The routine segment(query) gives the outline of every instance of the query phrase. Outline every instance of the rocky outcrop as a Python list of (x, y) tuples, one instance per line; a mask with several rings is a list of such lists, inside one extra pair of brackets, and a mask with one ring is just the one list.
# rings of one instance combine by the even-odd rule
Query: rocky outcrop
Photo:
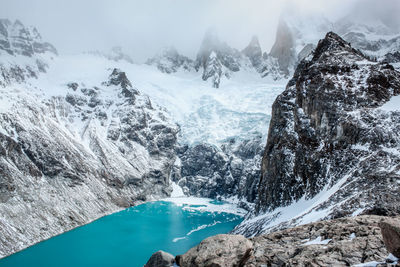
[(209, 57), (204, 65), (204, 68), (202, 78), (206, 82), (209, 78), (211, 81), (211, 83), (214, 88), (219, 88), (220, 83), (223, 72), (223, 66), (220, 60), (217, 55), (214, 51), (212, 51), (209, 56)]
[(36, 28), (32, 27), (26, 27), (18, 20), (12, 22), (6, 19), (0, 19), (0, 51), (5, 52), (11, 55), (21, 55), (31, 57), (36, 54), (42, 54), (48, 52), (53, 54), (57, 54), (57, 50), (49, 43), (43, 42), (40, 34)]
[(288, 26), (285, 21), (281, 19), (278, 26), (275, 43), (271, 49), (269, 56), (276, 58), (278, 62), (280, 69), (284, 74), (288, 76), (290, 72), (294, 67), (295, 61), (295, 52), (294, 48), (295, 42), (293, 34)]
[(71, 82), (66, 86), (64, 95), (45, 97), (37, 94), (37, 89), (26, 83), (19, 86), (20, 91), (7, 90), (0, 93), (12, 106), (8, 111), (1, 111), (0, 116), (0, 221), (2, 235), (8, 237), (0, 239), (0, 257), (8, 255), (35, 243), (91, 221), (95, 219), (141, 202), (168, 196), (171, 192), (169, 176), (174, 161), (178, 129), (165, 110), (152, 103), (149, 98), (134, 87), (124, 72), (118, 69), (113, 69), (106, 82), (90, 84)]
[[(293, 226), (304, 220), (328, 219), (361, 214), (395, 215), (400, 213), (399, 205), (399, 177), (400, 159), (398, 151), (400, 139), (397, 133), (400, 126), (400, 114), (396, 112), (386, 112), (378, 108), (393, 96), (400, 94), (400, 73), (394, 70), (391, 65), (369, 61), (364, 55), (331, 31), (319, 43), (313, 55), (300, 63), (292, 80), (290, 80), (286, 89), (276, 100), (273, 107), (267, 143), (262, 160), (261, 177), (256, 211), (260, 216), (241, 229), (237, 229), (239, 233), (255, 234)], [(278, 218), (298, 206), (296, 213), (289, 215), (286, 220)]]
[(212, 86), (218, 88), (222, 77), (229, 78), (234, 73), (247, 68), (252, 67), (249, 59), (239, 51), (229, 46), (224, 42), (220, 41), (216, 33), (212, 28), (206, 33), (195, 61), (195, 67), (196, 71), (202, 71), (202, 79), (206, 81), (211, 78)]
[(396, 257), (400, 258), (400, 222), (399, 218), (388, 218), (387, 220), (381, 221), (379, 225), (381, 229), (383, 240), (388, 251), (394, 255)]
[(378, 224), (387, 220), (387, 217), (370, 215), (351, 218), (345, 218), (308, 224), (266, 235), (261, 235), (247, 240), (243, 236), (229, 235), (218, 235), (206, 239), (180, 257), (179, 265), (183, 267), (194, 266), (219, 266), (223, 267), (234, 266), (319, 266), (352, 266), (358, 264), (382, 264), (378, 266), (388, 266), (396, 260), (388, 257), (389, 254), (384, 245)]
[(169, 47), (165, 49), (159, 54), (154, 57), (147, 60), (146, 64), (156, 66), (161, 72), (171, 74), (169, 73), (174, 73), (179, 70), (190, 71), (194, 71), (194, 61), (178, 53), (174, 47)]
[(170, 254), (160, 250), (160, 251), (155, 252), (144, 266), (145, 267), (170, 267), (174, 264), (175, 260), (175, 258), (174, 256)]
[(203, 143), (191, 146), (188, 145), (180, 146), (177, 150), (178, 161), (176, 163), (172, 172), (171, 179), (183, 188), (186, 195), (219, 199), (236, 199), (240, 201), (240, 206), (246, 209), (250, 209), (255, 201), (257, 196), (257, 185), (259, 181), (260, 173), (259, 163), (261, 159), (263, 145), (261, 135), (252, 139), (242, 140), (232, 139), (218, 147), (218, 146)]
[(180, 257), (179, 266), (203, 267), (210, 266), (242, 266), (250, 256), (253, 246), (252, 242), (239, 235), (229, 235), (222, 234), (210, 237), (204, 240), (197, 246), (191, 249), (186, 253)]
[[(0, 19), (0, 55), (2, 59), (0, 63), (0, 86), (3, 87), (12, 83), (19, 83), (23, 82), (29, 78), (37, 78), (39, 74), (45, 72), (48, 67), (48, 62), (53, 56), (57, 55), (56, 49), (49, 43), (42, 41), (42, 38), (36, 28), (30, 27), (26, 27), (19, 21), (12, 22), (6, 19)], [(25, 59), (21, 61), (16, 61), (16, 57), (23, 58)]]
[(259, 70), (262, 64), (263, 58), (262, 50), (257, 36), (253, 36), (248, 46), (242, 50), (242, 53), (247, 56), (250, 60), (254, 68), (255, 68), (258, 70)]
[(387, 218), (378, 216), (358, 216), (360, 217), (338, 219), (331, 221), (326, 221), (304, 225), (290, 229), (256, 237), (251, 239), (254, 244), (253, 252), (245, 266), (259, 266), (262, 264), (269, 266), (352, 266), (358, 264), (370, 262), (385, 262), (389, 254), (384, 246), (378, 223)]

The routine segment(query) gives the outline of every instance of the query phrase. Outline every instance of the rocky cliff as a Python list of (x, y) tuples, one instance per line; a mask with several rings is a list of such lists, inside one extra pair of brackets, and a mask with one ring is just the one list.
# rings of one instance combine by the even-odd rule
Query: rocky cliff
[(257, 196), (257, 186), (259, 181), (260, 173), (259, 163), (262, 157), (263, 144), (261, 135), (252, 139), (242, 140), (231, 139), (219, 147), (205, 143), (199, 144), (192, 146), (184, 145), (178, 147), (177, 152), (178, 159), (174, 166), (171, 179), (181, 186), (186, 195), (233, 201), (238, 203), (241, 207), (250, 210), (254, 208), (254, 203)]
[(11, 45), (6, 47), (2, 42), (0, 62), (2, 69), (0, 92), (0, 227), (2, 237), (0, 243), (0, 258), (40, 241), (89, 222), (100, 217), (144, 201), (170, 196), (171, 190), (169, 177), (175, 158), (175, 147), (177, 139), (178, 127), (171, 119), (167, 111), (153, 103), (149, 98), (132, 85), (125, 72), (118, 69), (105, 69), (95, 77), (87, 77), (78, 81), (72, 80), (65, 84), (46, 84), (42, 71), (31, 67), (39, 58), (48, 65), (47, 72), (51, 69), (52, 57), (56, 57), (55, 51), (48, 45), (39, 46), (39, 36), (35, 30), (29, 31), (18, 22), (1, 21), (2, 29), (1, 33)]
[(11, 83), (22, 82), (29, 78), (37, 78), (38, 74), (45, 72), (48, 67), (48, 63), (53, 56), (57, 55), (57, 50), (49, 43), (43, 41), (41, 36), (35, 27), (26, 27), (18, 20), (12, 22), (6, 19), (0, 19), (0, 54), (1, 58), (0, 67), (0, 86), (5, 86)]
[(238, 233), (257, 234), (310, 221), (362, 214), (394, 215), (399, 213), (399, 176), (400, 160), (399, 147), (400, 113), (396, 111), (386, 111), (380, 107), (394, 96), (400, 95), (400, 73), (388, 64), (371, 61), (336, 34), (330, 32), (319, 42), (315, 52), (300, 63), (286, 89), (274, 102), (268, 137), (262, 161), (258, 200), (255, 213), (259, 215), (236, 229)]

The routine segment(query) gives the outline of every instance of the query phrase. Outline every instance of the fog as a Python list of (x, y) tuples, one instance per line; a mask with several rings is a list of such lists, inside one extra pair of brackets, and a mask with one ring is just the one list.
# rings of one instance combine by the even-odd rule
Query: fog
[(369, 17), (377, 15), (385, 17), (387, 22), (399, 26), (398, 15), (400, 11), (399, 5), (400, 0), (257, 0), (112, 0), (56, 0), (1, 0), (0, 18), (20, 19), (25, 25), (35, 25), (41, 33), (44, 39), (54, 44), (60, 53), (77, 53), (90, 50), (101, 50), (106, 51), (115, 46), (120, 46), (137, 61), (142, 61), (156, 53), (163, 47), (173, 45), (182, 53), (193, 58), (208, 27), (215, 27), (221, 38), (235, 48), (242, 49), (247, 45), (252, 35), (258, 35), (263, 49), (268, 52), (274, 41), (277, 24), (282, 14), (293, 14), (305, 16), (322, 15), (332, 20), (338, 19), (348, 14), (350, 10), (358, 14), (365, 14)]

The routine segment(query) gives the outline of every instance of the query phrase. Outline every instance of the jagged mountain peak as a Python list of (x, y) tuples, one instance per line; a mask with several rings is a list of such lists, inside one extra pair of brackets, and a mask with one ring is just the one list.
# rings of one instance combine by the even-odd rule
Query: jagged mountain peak
[(351, 53), (360, 57), (364, 57), (364, 55), (359, 51), (353, 48), (352, 48), (351, 44), (343, 39), (337, 34), (333, 32), (328, 32), (325, 37), (324, 39), (320, 40), (315, 50), (313, 58), (313, 61), (315, 61), (321, 57), (324, 53), (331, 52), (345, 51), (346, 52)]
[(289, 75), (290, 71), (293, 67), (295, 63), (294, 37), (292, 31), (287, 24), (284, 19), (280, 19), (276, 35), (276, 40), (270, 51), (269, 55), (277, 59), (279, 66), (281, 71), (285, 73), (285, 75)]
[(253, 60), (255, 57), (260, 58), (262, 57), (262, 50), (259, 41), (258, 37), (255, 35), (254, 35), (251, 40), (247, 47), (242, 50), (242, 53), (249, 57), (252, 61), (253, 64)]
[[(222, 58), (223, 57), (240, 57), (240, 53), (238, 50), (231, 47), (225, 42), (221, 41), (218, 36), (216, 29), (210, 28), (205, 34), (198, 53), (197, 56), (197, 61), (196, 68), (200, 67), (199, 64), (205, 67), (206, 61), (213, 50), (216, 53), (218, 57)], [(232, 71), (239, 71), (239, 66), (226, 66)], [(225, 60), (221, 60), (223, 64)]]
[(108, 85), (112, 85), (121, 86), (123, 89), (132, 88), (132, 84), (131, 83), (127, 77), (126, 73), (120, 70), (121, 69), (114, 68), (110, 76), (109, 77)]
[(206, 32), (203, 38), (201, 45), (200, 52), (204, 50), (217, 49), (218, 49), (222, 46), (222, 42), (220, 40), (216, 29), (214, 28), (209, 28)]
[(271, 61), (269, 63), (267, 58), (264, 58), (258, 37), (254, 35), (251, 40), (247, 47), (242, 50), (243, 54), (248, 57), (256, 71), (262, 74), (262, 76), (268, 72), (269, 72), (272, 66), (273, 65)]
[(386, 178), (399, 175), (390, 173), (390, 168), (397, 166), (399, 159), (397, 151), (393, 153), (391, 149), (396, 150), (400, 141), (397, 136), (392, 138), (392, 133), (398, 131), (399, 113), (389, 114), (379, 108), (385, 103), (400, 94), (400, 73), (391, 66), (370, 60), (335, 33), (329, 32), (318, 44), (313, 56), (305, 59), (298, 66), (294, 77), (288, 84), (285, 90), (274, 102), (267, 143), (262, 162), (262, 174), (259, 186), (257, 212), (267, 212), (247, 225), (254, 232), (271, 231), (307, 222), (307, 220), (317, 220), (350, 216), (357, 214), (376, 214), (384, 210), (385, 214), (396, 214), (399, 208), (391, 204), (397, 202), (398, 195), (392, 192), (398, 190), (398, 186)]
[(4, 51), (11, 55), (21, 55), (31, 57), (36, 54), (40, 54), (49, 53), (57, 55), (57, 51), (54, 46), (47, 42), (43, 42), (42, 38), (38, 30), (34, 27), (26, 27), (21, 21), (17, 20), (13, 22), (7, 19), (2, 19), (0, 22), (0, 51)]
[(171, 46), (163, 48), (161, 52), (146, 61), (146, 64), (155, 66), (162, 72), (170, 74), (170, 73), (174, 73), (182, 69), (185, 71), (189, 71), (194, 70), (193, 61), (187, 57), (180, 54), (175, 47)]

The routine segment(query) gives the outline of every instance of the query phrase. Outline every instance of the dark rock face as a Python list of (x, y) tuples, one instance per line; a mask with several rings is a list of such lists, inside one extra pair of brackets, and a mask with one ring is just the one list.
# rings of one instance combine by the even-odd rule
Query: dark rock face
[(319, 43), (311, 59), (302, 61), (297, 68), (293, 79), (289, 81), (287, 88), (276, 100), (273, 107), (267, 143), (262, 160), (262, 175), (259, 185), (259, 195), (256, 212), (272, 211), (279, 207), (286, 206), (302, 198), (311, 199), (324, 190), (331, 190), (332, 195), (313, 209), (324, 210), (334, 206), (331, 210), (327, 211), (325, 219), (348, 216), (360, 208), (366, 214), (382, 213), (388, 214), (398, 214), (400, 208), (395, 204), (400, 202), (399, 186), (397, 182), (400, 178), (398, 173), (400, 161), (398, 150), (400, 139), (396, 133), (400, 131), (400, 114), (396, 112), (385, 113), (377, 108), (394, 96), (400, 94), (400, 73), (394, 70), (391, 65), (369, 61), (364, 55), (331, 31)]
[(398, 51), (397, 51), (393, 53), (387, 53), (385, 56), (385, 57), (384, 61), (390, 63), (399, 63), (400, 61), (400, 52)]
[(395, 257), (400, 258), (400, 222), (399, 218), (388, 218), (388, 219), (381, 222), (380, 222), (379, 226), (381, 229), (383, 240), (388, 251), (394, 255)]
[(258, 70), (260, 67), (262, 63), (263, 58), (262, 51), (260, 46), (259, 41), (257, 36), (253, 36), (251, 41), (248, 46), (244, 49), (242, 51), (243, 54), (247, 56), (250, 60), (253, 66), (254, 67)]
[(260, 136), (250, 139), (241, 141), (233, 139), (223, 144), (219, 147), (207, 144), (200, 144), (193, 146), (183, 146), (178, 149), (177, 153), (180, 161), (174, 167), (172, 175), (172, 180), (182, 187), (186, 194), (196, 196), (214, 198), (218, 199), (223, 198), (237, 197), (239, 200), (243, 200), (242, 207), (249, 209), (248, 203), (254, 203), (257, 196), (257, 186), (260, 175), (260, 168), (259, 163), (261, 159), (262, 149), (262, 141)]
[(185, 71), (190, 71), (194, 70), (194, 61), (178, 53), (174, 47), (170, 47), (164, 50), (163, 50), (161, 54), (157, 55), (154, 57), (147, 60), (146, 64), (156, 66), (161, 72), (171, 74), (169, 73), (174, 73), (181, 69)]
[(294, 43), (293, 36), (290, 29), (284, 21), (280, 20), (277, 31), (276, 40), (269, 54), (271, 56), (277, 59), (281, 71), (283, 71), (285, 75), (289, 75), (290, 69), (294, 67), (295, 59)]
[(160, 250), (160, 251), (155, 252), (144, 266), (145, 267), (171, 267), (173, 264), (175, 260), (175, 258), (174, 256), (170, 254)]

